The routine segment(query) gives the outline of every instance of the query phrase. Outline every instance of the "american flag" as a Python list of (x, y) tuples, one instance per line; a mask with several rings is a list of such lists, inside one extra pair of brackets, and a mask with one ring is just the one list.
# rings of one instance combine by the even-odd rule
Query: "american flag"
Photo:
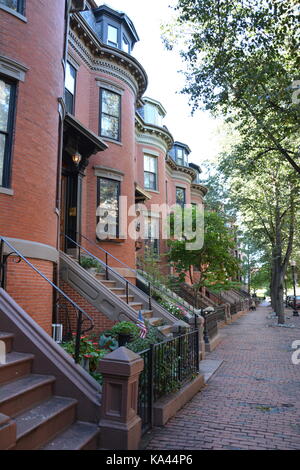
[(147, 332), (147, 328), (145, 324), (143, 316), (141, 311), (140, 309), (137, 324), (137, 325), (140, 329), (140, 336), (143, 340), (146, 336)]

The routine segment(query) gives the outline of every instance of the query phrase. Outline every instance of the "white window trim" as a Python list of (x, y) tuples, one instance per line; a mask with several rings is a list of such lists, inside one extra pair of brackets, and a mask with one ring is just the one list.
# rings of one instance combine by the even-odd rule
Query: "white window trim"
[(20, 20), (26, 23), (28, 22), (27, 18), (23, 15), (16, 11), (6, 6), (1, 4), (0, 6), (0, 10), (1, 9), (14, 16)]
[(24, 82), (26, 73), (29, 69), (28, 67), (27, 67), (23, 64), (13, 59), (0, 55), (0, 74), (2, 74), (14, 79)]

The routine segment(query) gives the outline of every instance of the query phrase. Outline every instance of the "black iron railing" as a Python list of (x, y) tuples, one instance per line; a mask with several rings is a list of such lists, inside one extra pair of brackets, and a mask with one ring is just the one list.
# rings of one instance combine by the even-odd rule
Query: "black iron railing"
[[(0, 286), (4, 289), (6, 289), (8, 267), (7, 262), (10, 256), (13, 256), (14, 261), (18, 263), (22, 261), (24, 262), (50, 285), (51, 285), (54, 291), (55, 295), (52, 296), (55, 298), (54, 305), (54, 315), (57, 319), (57, 309), (63, 310), (68, 312), (67, 304), (73, 307), (76, 319), (75, 338), (75, 352), (74, 356), (75, 362), (79, 363), (81, 335), (93, 329), (94, 324), (93, 319), (75, 302), (69, 297), (57, 286), (51, 281), (35, 266), (14, 247), (8, 240), (3, 237), (0, 237)], [(69, 314), (66, 312), (66, 321), (67, 327), (69, 330), (71, 322)], [(83, 329), (83, 325), (87, 320), (89, 323), (89, 327)], [(5, 244), (9, 250), (9, 252), (5, 254)]]
[[(125, 263), (120, 260), (104, 249), (96, 243), (84, 235), (80, 233), (76, 232), (76, 236), (80, 239), (80, 245), (82, 245), (82, 239), (101, 251), (105, 259), (105, 264), (108, 266), (110, 259), (111, 258), (125, 268), (132, 272), (138, 280), (139, 275), (143, 277), (145, 281), (144, 287), (140, 290), (147, 295), (148, 295), (149, 299), (150, 311), (151, 309), (151, 303), (153, 299), (153, 293), (157, 292), (163, 296), (163, 298), (168, 298), (172, 302), (177, 302), (175, 303), (188, 311), (192, 314), (194, 314), (195, 307), (191, 305), (189, 307), (181, 302), (178, 298), (169, 293), (167, 289), (162, 286), (157, 282), (147, 273), (141, 269), (135, 269), (129, 266)], [(80, 257), (80, 250), (79, 255)]]
[[(101, 247), (94, 242), (90, 240), (82, 234), (78, 234), (78, 236), (88, 242), (103, 254), (104, 260), (93, 254), (80, 243), (68, 236), (63, 234), (63, 236), (77, 248), (77, 258), (79, 263), (83, 253), (97, 261), (102, 268), (102, 271), (105, 275), (107, 281), (109, 278), (109, 274), (112, 273), (117, 276), (120, 282), (125, 287), (126, 303), (129, 303), (129, 296), (138, 293), (143, 297), (148, 308), (151, 310), (153, 305), (164, 311), (167, 316), (171, 315), (168, 311), (153, 298), (153, 291), (159, 289), (155, 286), (149, 280), (146, 290), (142, 290), (136, 285), (125, 279), (115, 268), (110, 266), (110, 258), (120, 264), (131, 272), (132, 272), (135, 278), (139, 271), (129, 267), (126, 263), (124, 263)], [(186, 307), (182, 305), (176, 299), (176, 303), (187, 309)], [(165, 291), (161, 289), (161, 294), (166, 295)]]
[(140, 353), (141, 356), (144, 360), (144, 369), (140, 376), (139, 387), (139, 392), (138, 413), (141, 418), (144, 432), (150, 428), (152, 424), (153, 404), (158, 400), (168, 394), (176, 391), (180, 389), (182, 385), (193, 379), (199, 373), (199, 334), (198, 329), (190, 332), (160, 343), (154, 344), (148, 349)]

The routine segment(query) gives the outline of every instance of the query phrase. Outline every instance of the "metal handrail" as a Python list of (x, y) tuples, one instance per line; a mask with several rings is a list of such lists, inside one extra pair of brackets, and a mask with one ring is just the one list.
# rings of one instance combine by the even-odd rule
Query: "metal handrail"
[[(137, 269), (132, 268), (125, 263), (120, 260), (103, 248), (101, 247), (81, 233), (76, 231), (76, 235), (79, 235), (79, 237), (84, 239), (101, 251), (106, 254), (106, 261), (109, 256), (135, 274), (135, 276), (141, 275)], [(153, 282), (149, 281), (148, 286), (150, 293), (151, 294), (151, 289), (154, 289), (162, 293), (164, 297), (167, 297), (173, 301), (175, 300), (177, 304), (194, 314), (195, 307), (190, 308), (185, 305), (177, 299), (175, 299), (163, 290)], [(74, 240), (72, 240), (69, 236), (65, 235), (69, 240), (77, 244)], [(137, 286), (133, 286), (137, 289), (141, 290)], [(153, 300), (151, 295), (148, 297)], [(151, 309), (151, 300), (150, 301), (150, 311)], [(144, 294), (146, 292), (142, 291)], [(81, 248), (81, 243), (80, 246)], [(79, 255), (80, 257), (80, 252)]]
[[(120, 279), (123, 284), (125, 283), (126, 303), (129, 304), (129, 286), (133, 292), (138, 292), (143, 298), (147, 299), (148, 305), (149, 310), (152, 310), (152, 305), (153, 303), (160, 309), (164, 312), (167, 317), (173, 317), (173, 315), (161, 305), (152, 298), (151, 294), (152, 290), (152, 286), (150, 282), (148, 284), (150, 295), (149, 295), (143, 291), (137, 286), (126, 279), (119, 273), (113, 268), (108, 265), (108, 255), (111, 256), (109, 252), (99, 247), (98, 248), (106, 253), (106, 258), (105, 262), (100, 259), (95, 255), (81, 245), (66, 234), (61, 234), (68, 240), (74, 244), (79, 248), (78, 253), (78, 261), (80, 261), (81, 254), (81, 250), (82, 250), (94, 259), (98, 261), (101, 265), (105, 267), (105, 271), (106, 279), (108, 279), (108, 272), (110, 271)], [(115, 260), (119, 261), (117, 258), (113, 257)], [(136, 270), (131, 269), (132, 273)], [(125, 266), (127, 264), (120, 262)]]
[[(73, 306), (75, 310), (77, 317), (76, 335), (75, 342), (75, 353), (74, 358), (76, 363), (79, 363), (80, 343), (81, 335), (86, 332), (91, 330), (94, 326), (94, 322), (92, 318), (75, 302), (57, 286), (51, 281), (37, 268), (12, 245), (8, 242), (6, 238), (0, 236), (0, 284), (5, 290), (6, 278), (6, 270), (7, 268), (6, 263), (9, 256), (13, 254), (17, 255), (20, 261), (22, 260), (28, 265), (47, 282)], [(87, 318), (90, 321), (91, 325), (88, 329), (82, 330), (82, 325)], [(4, 255), (4, 243), (13, 251), (11, 253)]]

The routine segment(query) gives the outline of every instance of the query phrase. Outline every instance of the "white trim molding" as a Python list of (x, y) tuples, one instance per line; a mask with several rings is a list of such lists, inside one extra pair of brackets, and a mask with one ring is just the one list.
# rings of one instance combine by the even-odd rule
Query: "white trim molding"
[(25, 74), (30, 69), (23, 64), (13, 59), (0, 55), (0, 73), (23, 82), (25, 81)]

